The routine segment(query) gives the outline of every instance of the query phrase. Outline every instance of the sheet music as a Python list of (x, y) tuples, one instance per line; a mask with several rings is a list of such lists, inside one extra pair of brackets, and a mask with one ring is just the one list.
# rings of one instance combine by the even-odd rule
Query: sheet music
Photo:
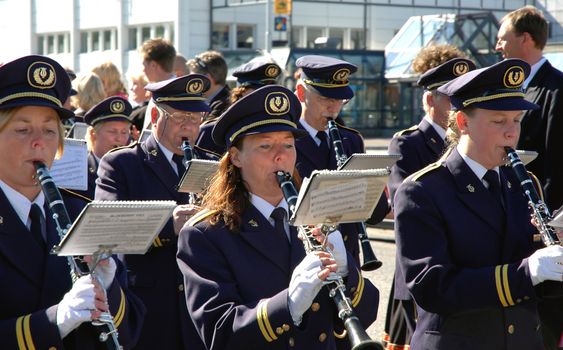
[(539, 154), (535, 151), (521, 150), (516, 150), (516, 152), (523, 163), (525, 165), (526, 165), (535, 159), (538, 155)]
[(86, 141), (82, 140), (65, 138), (64, 143), (64, 153), (60, 159), (55, 159), (50, 170), (51, 175), (57, 185), (62, 188), (77, 190), (87, 190), (88, 186), (88, 153)]
[(558, 214), (548, 223), (549, 225), (556, 228), (563, 229), (563, 210), (560, 210)]
[(171, 216), (173, 210), (176, 206), (175, 201), (93, 201), (85, 207), (60, 244), (55, 248), (57, 255), (62, 256), (90, 255), (102, 248), (107, 247), (111, 248), (113, 254), (144, 254)]
[(178, 191), (186, 193), (200, 193), (206, 190), (210, 180), (217, 171), (219, 165), (218, 161), (198, 159), (192, 159), (188, 164), (187, 168), (178, 186)]
[(355, 153), (350, 156), (342, 166), (337, 170), (358, 170), (371, 169), (390, 168), (400, 157), (400, 155), (396, 155), (384, 153), (383, 154), (369, 153)]
[(89, 125), (85, 123), (81, 122), (75, 122), (72, 127), (69, 133), (74, 139), (85, 140), (87, 132)]
[(295, 225), (334, 223), (361, 222), (366, 220), (372, 213), (386, 184), (389, 171), (385, 169), (371, 169), (373, 170), (321, 171), (314, 171), (310, 178), (306, 178), (303, 182), (296, 206), (296, 212), (290, 221)]

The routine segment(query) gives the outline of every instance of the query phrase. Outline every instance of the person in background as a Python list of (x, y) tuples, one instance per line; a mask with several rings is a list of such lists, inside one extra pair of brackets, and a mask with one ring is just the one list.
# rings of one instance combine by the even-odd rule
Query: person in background
[[(419, 124), (395, 134), (390, 143), (388, 149), (388, 154), (397, 154), (401, 156), (391, 169), (387, 187), (390, 193), (391, 205), (397, 189), (406, 178), (413, 173), (438, 160), (447, 147), (445, 140), (449, 114), (451, 106), (449, 97), (436, 91), (440, 86), (476, 68), (474, 63), (470, 60), (465, 58), (452, 58), (440, 64), (440, 59), (450, 57), (456, 54), (463, 55), (460, 51), (449, 46), (443, 46), (426, 48), (419, 53), (414, 61), (419, 68), (424, 57), (427, 63), (424, 67), (430, 67), (433, 63), (438, 65), (425, 71), (418, 80), (417, 84), (424, 89), (422, 100), (425, 115)], [(407, 349), (415, 328), (416, 316), (416, 308), (406, 286), (397, 261), (387, 312), (384, 340), (388, 350)]]
[(78, 121), (83, 122), (84, 114), (95, 105), (103, 100), (106, 96), (102, 80), (94, 73), (91, 72), (84, 75), (79, 75), (72, 83), (73, 90), (76, 90), (76, 95), (71, 96), (71, 104), (75, 109), (75, 120)]
[(346, 280), (346, 292), (356, 314), (366, 328), (376, 319), (378, 300), (378, 292), (371, 282), (363, 278), (353, 257), (346, 252), (340, 232), (336, 231), (327, 236), (333, 249), (331, 254), (325, 251), (306, 252), (295, 228), (288, 225), (288, 205), (276, 180), (276, 170), (297, 174), (295, 167), (296, 157), (295, 138), (305, 134), (296, 124), (301, 112), (300, 103), (290, 90), (276, 85), (268, 85), (254, 91), (237, 101), (219, 119), (213, 130), (213, 137), (218, 144), (227, 146), (228, 151), (220, 160), (220, 169), (212, 180), (204, 199), (203, 208), (180, 233), (177, 261), (184, 278), (184, 288), (189, 313), (207, 349), (335, 349), (335, 332), (342, 333), (342, 324), (338, 318), (334, 301), (322, 287), (330, 273), (337, 273)]
[[(281, 68), (273, 61), (263, 56), (259, 56), (249, 62), (238, 67), (233, 72), (233, 76), (237, 77), (237, 86), (231, 92), (231, 103), (234, 103), (247, 94), (263, 86), (277, 83), (277, 78), (281, 72)], [(201, 147), (212, 151), (219, 154), (224, 154), (226, 149), (217, 145), (212, 138), (211, 133), (217, 119), (209, 120), (203, 122), (200, 128), (200, 132), (196, 144)]]
[(537, 108), (535, 104), (525, 100), (522, 85), (531, 68), (523, 60), (509, 59), (492, 66), (471, 71), (438, 88), (438, 92), (449, 96), (453, 111), (450, 115), (449, 149), (441, 159), (406, 178), (397, 191), (394, 200), (396, 234), (400, 268), (417, 307), (417, 321), (410, 348), (414, 350), (425, 349), (446, 349), (519, 350), (544, 349), (538, 312), (539, 288), (546, 280), (563, 281), (563, 246), (557, 245), (538, 249), (533, 240), (538, 229), (532, 225), (527, 200), (513, 169), (506, 166), (506, 147), (515, 148), (519, 137), (522, 111)]
[[(178, 205), (174, 211), (173, 218), (168, 221), (156, 238), (150, 250), (144, 255), (125, 255), (123, 259), (129, 271), (129, 286), (141, 299), (147, 308), (143, 331), (136, 349), (186, 349), (190, 343), (194, 350), (204, 349), (203, 344), (196, 345), (199, 338), (187, 311), (183, 290), (182, 278), (175, 259), (177, 248), (177, 234), (185, 222), (199, 208), (189, 203), (190, 194), (178, 192), (178, 185), (185, 170), (182, 142), (185, 138), (193, 145), (198, 135), (203, 113), (210, 111), (203, 94), (209, 86), (209, 81), (205, 76), (194, 74), (147, 85), (146, 89), (151, 91), (152, 105), (149, 112), (152, 117), (152, 133), (146, 141), (135, 143), (107, 153), (100, 161), (95, 196), (95, 200), (174, 200)], [(211, 153), (193, 146), (193, 157), (203, 159), (218, 159)]]
[(146, 107), (150, 100), (150, 91), (145, 90), (145, 86), (149, 83), (144, 73), (140, 73), (131, 76), (130, 79), (129, 100), (133, 107), (133, 111), (131, 113), (132, 128), (131, 135), (134, 140), (137, 140), (140, 132), (143, 128), (144, 119), (146, 111)]
[(131, 123), (130, 116), (132, 108), (129, 102), (121, 96), (112, 96), (105, 99), (88, 111), (84, 117), (85, 123), (89, 125), (86, 136), (88, 151), (88, 190), (76, 192), (92, 200), (94, 199), (95, 190), (98, 166), (101, 159), (106, 153), (115, 148), (126, 146), (130, 140), (130, 129)]
[(187, 65), (187, 60), (182, 54), (178, 53), (177, 53), (175, 58), (174, 65), (174, 73), (176, 77), (180, 77), (186, 75), (190, 73), (188, 68)]
[[(47, 57), (33, 55), (19, 58), (0, 67), (0, 186), (0, 269), (2, 277), (0, 315), (0, 337), (4, 349), (80, 349), (93, 350), (106, 346), (98, 340), (101, 328), (91, 323), (103, 313), (109, 311), (118, 330), (120, 345), (126, 348), (134, 347), (141, 328), (144, 312), (143, 304), (127, 289), (127, 273), (120, 261), (112, 256), (94, 268), (100, 282), (89, 274), (76, 279), (72, 276), (67, 258), (49, 253), (51, 248), (60, 242), (59, 233), (45, 194), (38, 183), (34, 163), (39, 161), (50, 168), (55, 158), (62, 156), (64, 141), (62, 120), (73, 116), (72, 112), (62, 107), (68, 96), (71, 86), (67, 73), (57, 62)], [(69, 191), (59, 189), (70, 220), (74, 220), (86, 204), (84, 198)]]
[(217, 118), (227, 109), (230, 104), (230, 90), (226, 83), (228, 69), (227, 64), (222, 54), (216, 51), (207, 51), (197, 55), (188, 61), (187, 65), (191, 73), (195, 73), (205, 75), (211, 83), (210, 89), (205, 94), (206, 98), (211, 110), (204, 118), (205, 121), (211, 121)]
[(103, 83), (105, 93), (106, 97), (113, 96), (119, 96), (124, 98), (128, 98), (127, 94), (127, 90), (121, 78), (121, 73), (115, 64), (111, 62), (105, 62), (93, 68), (92, 71), (99, 76)]

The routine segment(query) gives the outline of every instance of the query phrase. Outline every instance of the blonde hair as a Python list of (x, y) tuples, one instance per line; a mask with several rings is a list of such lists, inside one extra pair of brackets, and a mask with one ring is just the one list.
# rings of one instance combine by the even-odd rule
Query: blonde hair
[(102, 80), (106, 96), (113, 96), (119, 94), (127, 94), (127, 91), (125, 85), (121, 79), (121, 74), (117, 66), (111, 62), (105, 62), (93, 68), (92, 72), (96, 73), (99, 77)]
[(94, 106), (103, 100), (106, 96), (102, 81), (96, 73), (91, 72), (84, 75), (80, 76), (72, 82), (73, 88), (77, 91), (76, 95), (71, 97), (71, 103), (74, 108), (80, 108), (86, 112)]
[[(4, 109), (0, 109), (0, 132), (3, 131), (12, 119), (16, 112), (20, 109), (27, 106), (20, 106), (12, 108)], [(62, 122), (61, 121), (60, 116), (57, 120), (59, 136), (58, 137), (58, 145), (57, 152), (54, 159), (58, 159), (62, 156), (64, 149), (64, 144), (65, 130)]]

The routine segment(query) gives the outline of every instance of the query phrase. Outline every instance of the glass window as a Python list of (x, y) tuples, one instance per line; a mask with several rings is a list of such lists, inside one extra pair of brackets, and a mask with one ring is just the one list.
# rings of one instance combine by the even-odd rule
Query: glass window
[(158, 38), (164, 38), (165, 36), (165, 27), (162, 25), (157, 25), (155, 29), (155, 37)]
[(172, 43), (174, 43), (174, 37), (175, 33), (174, 30), (174, 26), (169, 26), (169, 34), (170, 32), (168, 40)]
[(53, 35), (48, 35), (47, 38), (47, 54), (51, 54), (55, 53), (55, 36)]
[(111, 50), (113, 49), (112, 44), (112, 31), (110, 30), (104, 30), (103, 33), (103, 46), (102, 50)]
[(37, 47), (37, 52), (39, 55), (43, 55), (45, 54), (44, 50), (45, 38), (44, 36), (38, 36)]
[(135, 50), (137, 49), (139, 45), (137, 42), (137, 34), (138, 28), (134, 27), (128, 29), (128, 49), (131, 50)]
[(96, 31), (92, 32), (91, 33), (92, 47), (92, 51), (100, 51), (100, 33)]
[(253, 26), (247, 25), (237, 25), (237, 48), (246, 48), (250, 49), (253, 48), (254, 40), (254, 30)]
[(215, 23), (213, 24), (212, 41), (212, 47), (214, 50), (227, 49), (229, 48), (229, 37), (230, 27), (228, 24), (224, 24)]
[(301, 47), (299, 48), (305, 47), (304, 42), (302, 39), (304, 34), (305, 28), (299, 26), (295, 26), (291, 28), (291, 46), (294, 47)]
[(58, 34), (56, 44), (57, 42), (57, 53), (62, 53), (66, 52), (65, 49), (65, 35), (63, 34)]
[(328, 48), (335, 49), (342, 49), (343, 43), (344, 33), (344, 29), (338, 28), (330, 28), (329, 33), (329, 38), (326, 44), (327, 49)]
[(80, 53), (84, 53), (88, 52), (88, 32), (81, 32), (80, 35)]
[(151, 37), (151, 28), (149, 27), (142, 27), (141, 30), (141, 43), (146, 41), (150, 39)]
[(308, 27), (307, 30), (307, 48), (315, 48), (315, 40), (320, 37), (323, 37), (323, 28), (317, 27)]
[(349, 49), (357, 50), (359, 49), (363, 49), (365, 46), (364, 41), (365, 43), (364, 36), (365, 38), (364, 32), (365, 34), (364, 29), (351, 29), (350, 32), (350, 45)]

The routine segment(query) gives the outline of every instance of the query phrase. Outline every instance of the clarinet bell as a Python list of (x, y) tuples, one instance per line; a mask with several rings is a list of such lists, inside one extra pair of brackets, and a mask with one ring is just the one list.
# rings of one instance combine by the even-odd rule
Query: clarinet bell
[(349, 317), (344, 323), (344, 327), (346, 328), (348, 339), (351, 345), (351, 350), (384, 350), (382, 344), (378, 342), (373, 340), (368, 336), (360, 322), (357, 317)]

